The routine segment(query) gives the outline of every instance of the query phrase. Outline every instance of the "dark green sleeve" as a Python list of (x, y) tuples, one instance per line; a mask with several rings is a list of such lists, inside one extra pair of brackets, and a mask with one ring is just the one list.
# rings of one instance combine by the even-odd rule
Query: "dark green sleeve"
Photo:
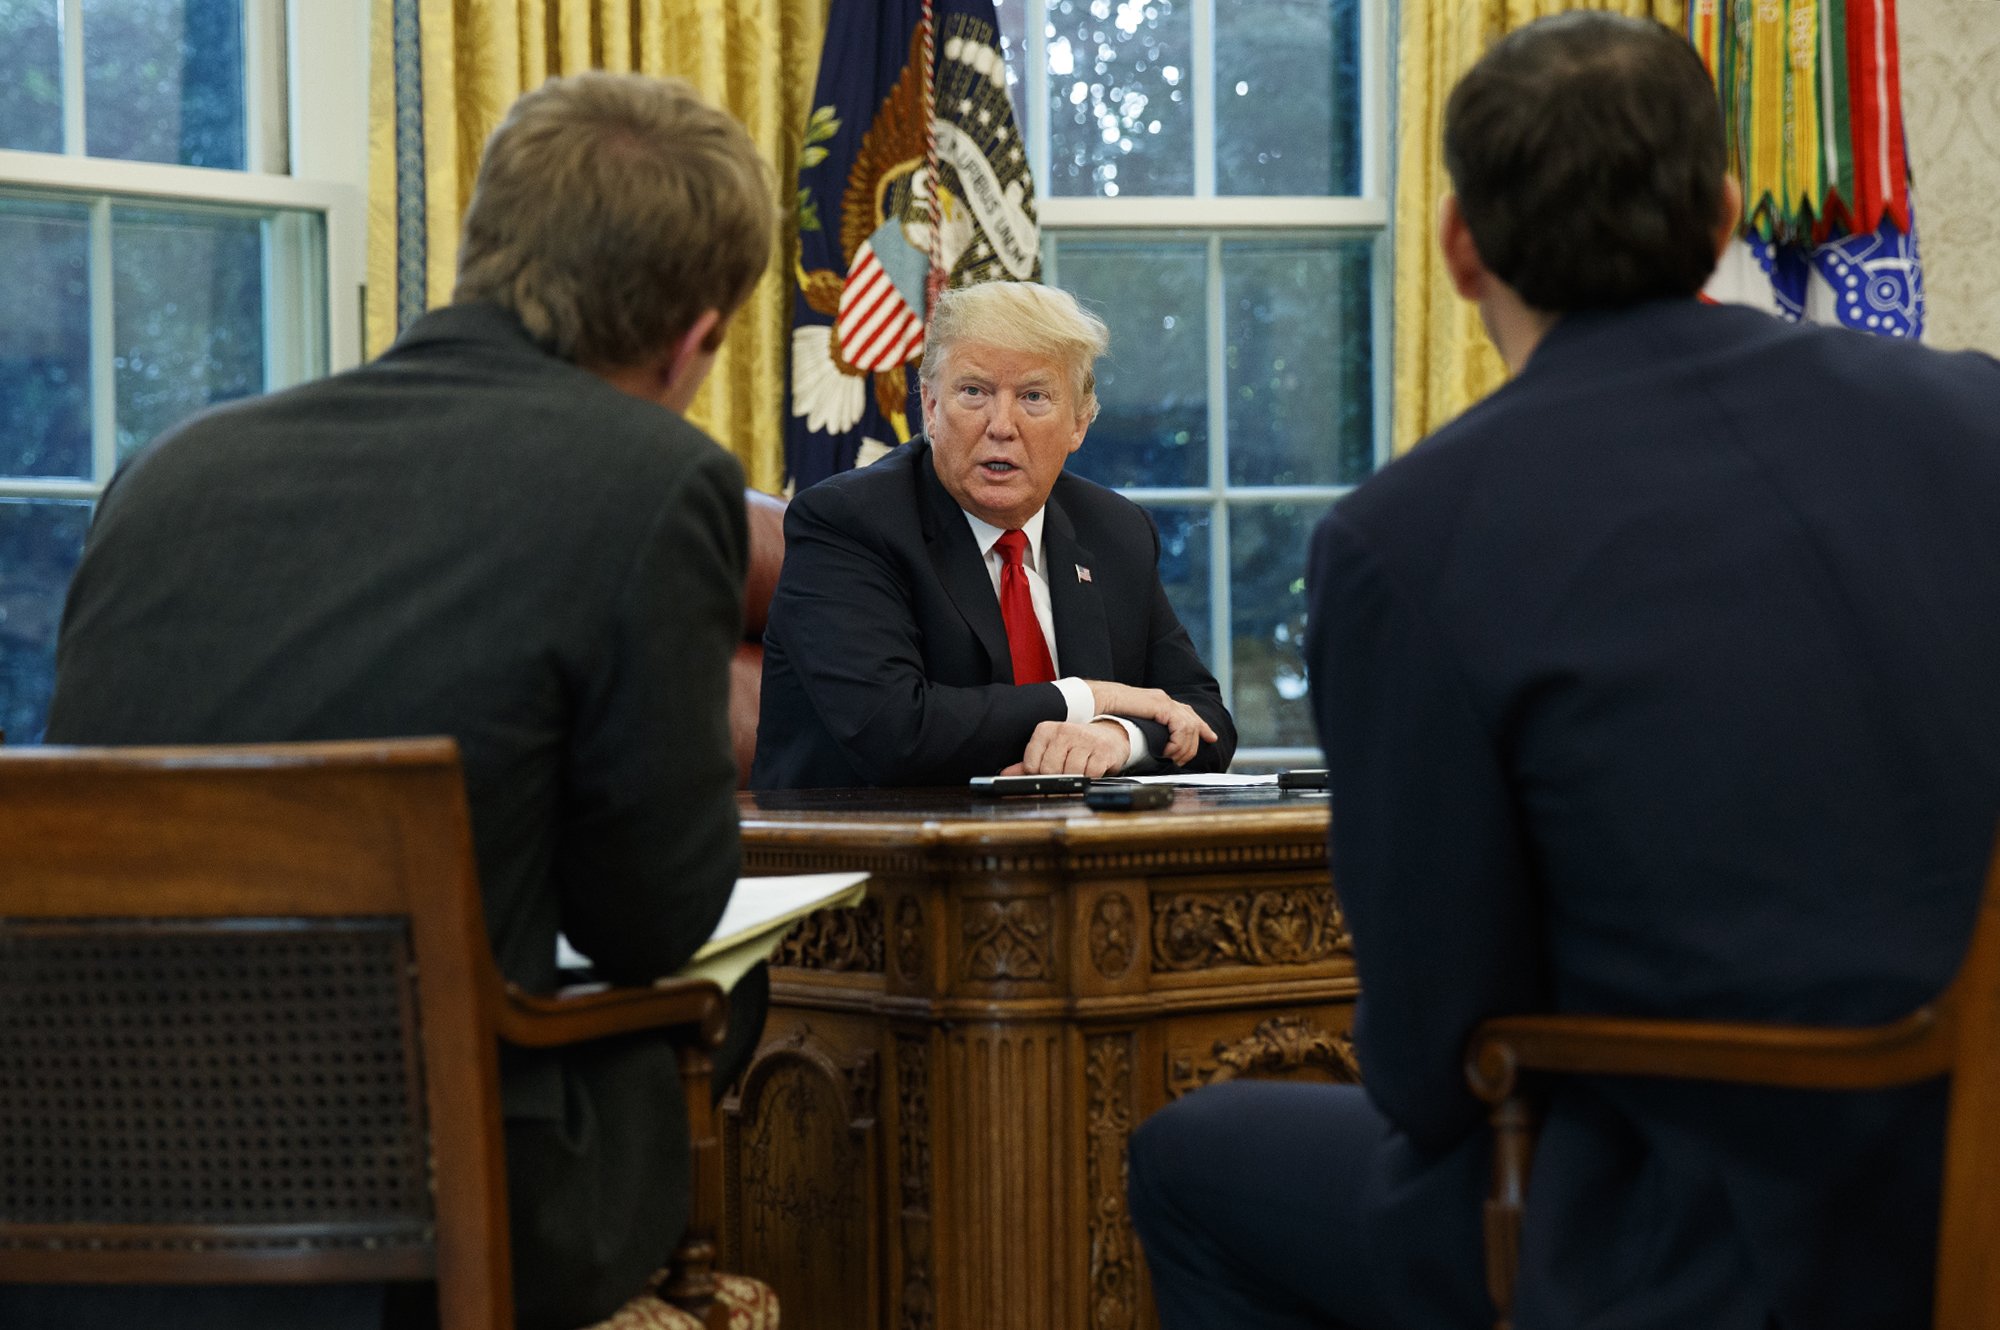
[(635, 555), (615, 605), (596, 667), (576, 695), (561, 862), (562, 928), (573, 944), (614, 982), (641, 982), (678, 969), (711, 933), (740, 869), (735, 770), (729, 724), (729, 661), (742, 633), (742, 600), (748, 541), (741, 468), (718, 448), (704, 454), (665, 501)]

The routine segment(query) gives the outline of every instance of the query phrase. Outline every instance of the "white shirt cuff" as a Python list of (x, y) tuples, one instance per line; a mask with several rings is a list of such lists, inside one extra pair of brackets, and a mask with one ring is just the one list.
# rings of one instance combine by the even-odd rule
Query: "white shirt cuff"
[(1065, 723), (1078, 724), (1087, 723), (1095, 717), (1094, 698), (1087, 681), (1079, 677), (1066, 677), (1054, 681), (1055, 686), (1061, 691), (1068, 709)]
[(1128, 770), (1148, 760), (1150, 755), (1145, 737), (1135, 724), (1122, 717), (1094, 713), (1094, 698), (1087, 681), (1078, 677), (1068, 677), (1053, 681), (1064, 697), (1068, 710), (1067, 723), (1084, 724), (1099, 720), (1111, 720), (1120, 725), (1126, 733), (1129, 745), (1129, 756), (1120, 771)]
[(1126, 718), (1106, 715), (1092, 718), (1116, 721), (1126, 732), (1130, 746), (1130, 753), (1121, 771), (1129, 770), (1147, 760), (1150, 755), (1145, 737), (1135, 724)]

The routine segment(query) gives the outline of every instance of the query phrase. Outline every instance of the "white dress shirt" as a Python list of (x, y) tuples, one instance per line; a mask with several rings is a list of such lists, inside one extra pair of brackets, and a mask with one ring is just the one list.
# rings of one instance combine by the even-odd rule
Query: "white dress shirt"
[[(1020, 528), (1028, 543), (1022, 559), (1034, 612), (1055, 669), (1060, 673), (1048, 583), (1043, 571), (1043, 533), (1045, 510), (1039, 510)], [(1115, 721), (1126, 731), (1131, 752), (1120, 770), (1129, 769), (1150, 757), (1145, 737), (1129, 719), (1095, 713), (1094, 700), (1087, 681), (1073, 677), (1059, 677), (1053, 682), (1063, 694), (1068, 708), (1067, 722), (1081, 724), (1101, 719)], [(995, 595), (999, 599), (1004, 558), (995, 546), (1005, 532), (966, 511), (965, 516), (988, 571)]]

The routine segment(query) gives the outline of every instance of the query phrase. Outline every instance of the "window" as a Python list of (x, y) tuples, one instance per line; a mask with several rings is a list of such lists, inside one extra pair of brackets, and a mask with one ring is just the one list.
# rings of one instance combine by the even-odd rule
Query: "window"
[(119, 463), (168, 428), (209, 405), (295, 383), (359, 360), (359, 194), (351, 186), (293, 179), (287, 172), (296, 144), (288, 131), (285, 24), (282, 0), (0, 0), (0, 723), (10, 742), (34, 742), (45, 721), (61, 605), (96, 498)]
[(1310, 529), (1335, 498), (1371, 473), (1387, 442), (1388, 180), (1385, 0), (998, 0), (1008, 72), (1041, 189), (1045, 279), (1071, 290), (1108, 321), (1113, 341), (1099, 375), (1100, 416), (1070, 467), (1141, 502), (1161, 529), (1163, 578), (1177, 611), (1221, 683), (1240, 730), (1239, 769), (1311, 763), (1317, 750), (1305, 696), (1303, 572)]

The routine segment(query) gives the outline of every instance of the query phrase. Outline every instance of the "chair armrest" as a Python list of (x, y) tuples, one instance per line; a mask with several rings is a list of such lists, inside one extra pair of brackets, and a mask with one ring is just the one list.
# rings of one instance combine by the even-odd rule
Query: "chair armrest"
[(547, 996), (532, 995), (512, 983), (504, 984), (494, 1016), (500, 1038), (517, 1046), (542, 1048), (573, 1044), (644, 1030), (687, 1027), (695, 1045), (711, 1051), (723, 1041), (729, 1004), (721, 988), (710, 980), (663, 979), (648, 987), (580, 986)]
[(1862, 1089), (1907, 1083), (1946, 1073), (1952, 1061), (1952, 1022), (1930, 1005), (1892, 1023), (1852, 1029), (1559, 1015), (1502, 1017), (1481, 1024), (1467, 1047), (1466, 1073), (1474, 1094), (1496, 1106), (1515, 1093), (1518, 1073), (1525, 1070), (1586, 1074), (1668, 1077), (1799, 1088)]
[(727, 1311), (716, 1298), (715, 1235), (722, 1213), (720, 1151), (711, 1091), (714, 1052), (724, 1040), (729, 1006), (723, 990), (713, 981), (667, 978), (646, 987), (610, 987), (599, 984), (580, 985), (548, 996), (531, 995), (512, 983), (500, 984), (495, 1009), (495, 1028), (502, 1039), (519, 1046), (547, 1048), (646, 1030), (673, 1030), (687, 1117), (693, 1183), (686, 1228), (680, 1236), (657, 1294), (713, 1330), (726, 1325)]

